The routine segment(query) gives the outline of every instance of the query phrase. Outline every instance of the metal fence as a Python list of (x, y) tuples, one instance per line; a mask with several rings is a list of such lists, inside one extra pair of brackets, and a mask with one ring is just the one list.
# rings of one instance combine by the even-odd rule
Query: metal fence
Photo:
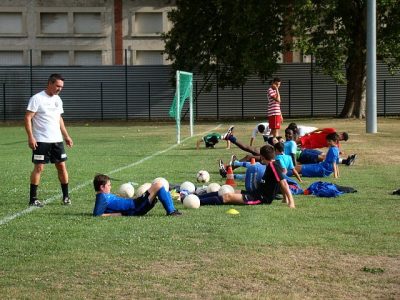
[[(168, 113), (175, 91), (171, 81), (172, 71), (170, 66), (95, 66), (91, 67), (61, 66), (57, 67), (41, 66), (0, 66), (0, 117), (3, 121), (12, 120), (22, 120), (30, 96), (45, 88), (50, 73), (61, 73), (66, 79), (64, 88), (61, 94), (64, 104), (64, 119), (75, 120), (110, 120), (114, 119), (133, 120), (165, 120), (169, 118)], [(336, 116), (340, 113), (345, 101), (346, 86), (338, 85), (330, 78), (321, 74), (312, 73), (310, 64), (282, 64), (280, 70), (274, 75), (282, 78), (281, 95), (283, 100), (281, 106), (283, 115), (289, 117), (309, 117)], [(194, 74), (195, 119), (201, 120), (265, 118), (267, 107), (266, 91), (270, 83), (261, 81), (256, 77), (251, 77), (243, 87), (234, 89), (230, 88), (223, 89), (217, 88), (216, 79), (212, 78), (206, 83), (199, 75)], [(383, 65), (378, 65), (377, 96), (377, 111), (380, 116), (400, 115), (400, 76), (390, 76)], [(213, 90), (207, 91), (204, 86), (213, 82)]]

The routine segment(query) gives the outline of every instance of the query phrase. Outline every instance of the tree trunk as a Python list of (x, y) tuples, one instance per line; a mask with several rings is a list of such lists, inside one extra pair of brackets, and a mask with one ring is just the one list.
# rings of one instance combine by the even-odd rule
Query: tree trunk
[(355, 117), (360, 119), (365, 117), (366, 103), (366, 6), (362, 6), (359, 2), (352, 2), (350, 10), (352, 15), (355, 16), (350, 31), (350, 38), (353, 42), (348, 47), (348, 56), (346, 66), (346, 78), (347, 82), (346, 97), (345, 103), (342, 111), (340, 115), (341, 117), (346, 118)]
[(366, 101), (366, 65), (364, 57), (366, 55), (360, 55), (363, 57), (350, 61), (346, 71), (347, 86), (346, 91), (346, 98), (344, 106), (342, 111), (340, 117), (346, 118), (355, 117), (360, 119), (365, 117)]

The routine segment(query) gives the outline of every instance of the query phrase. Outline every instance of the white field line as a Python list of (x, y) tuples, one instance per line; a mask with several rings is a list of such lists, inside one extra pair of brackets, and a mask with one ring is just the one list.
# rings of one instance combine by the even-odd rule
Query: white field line
[[(167, 152), (178, 146), (178, 144), (175, 144), (165, 149), (160, 151), (159, 151), (140, 160), (132, 163), (128, 165), (121, 167), (106, 173), (106, 174), (110, 175), (135, 166), (140, 164), (154, 157)], [(7, 216), (0, 220), (0, 226), (6, 224), (14, 219), (29, 213), (37, 209), (41, 209), (38, 207), (31, 206), (12, 215)], [(91, 184), (92, 184), (92, 180), (88, 180), (78, 185), (70, 190), (71, 193), (75, 192)], [(50, 203), (59, 198), (61, 194), (57, 194), (43, 201), (44, 205)], [(221, 127), (221, 123), (219, 125), (212, 129), (202, 133), (194, 135), (193, 137), (200, 136), (202, 136), (217, 129)], [(188, 137), (184, 139), (183, 138), (182, 142), (192, 138), (192, 137)]]

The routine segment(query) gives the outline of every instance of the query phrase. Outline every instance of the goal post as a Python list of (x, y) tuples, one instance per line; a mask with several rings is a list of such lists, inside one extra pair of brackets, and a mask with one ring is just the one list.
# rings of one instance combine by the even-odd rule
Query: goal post
[(175, 118), (176, 122), (177, 136), (177, 144), (180, 144), (181, 140), (180, 138), (181, 134), (181, 112), (183, 107), (186, 100), (189, 99), (189, 108), (190, 130), (190, 136), (192, 137), (194, 133), (193, 130), (194, 125), (193, 124), (193, 73), (178, 70), (176, 73), (176, 90), (173, 102), (170, 109), (169, 113), (170, 117)]

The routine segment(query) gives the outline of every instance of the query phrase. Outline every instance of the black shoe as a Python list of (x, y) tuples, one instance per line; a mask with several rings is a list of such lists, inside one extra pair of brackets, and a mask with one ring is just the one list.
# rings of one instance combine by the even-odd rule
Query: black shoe
[(394, 195), (400, 195), (400, 189), (396, 190), (391, 193)]
[(355, 161), (357, 157), (357, 154), (353, 154), (351, 157), (351, 165), (354, 165)]
[(183, 214), (177, 210), (176, 210), (168, 214), (166, 215), (168, 216), (180, 216)]
[(283, 200), (283, 195), (281, 194), (276, 194), (275, 199), (276, 200)]
[(44, 206), (44, 204), (40, 202), (40, 201), (36, 199), (32, 199), (29, 203), (29, 206), (42, 207)]
[(219, 161), (219, 171), (220, 175), (224, 178), (226, 178), (226, 176), (227, 172), (225, 167), (221, 159)]
[(71, 204), (71, 200), (69, 196), (65, 197), (62, 199), (62, 205), (70, 205)]
[(229, 140), (229, 137), (233, 135), (233, 132), (234, 126), (230, 126), (226, 133), (220, 138), (224, 140)]
[(354, 163), (357, 157), (357, 154), (354, 154), (350, 155), (347, 159), (346, 164), (347, 166), (354, 165)]
[(229, 165), (232, 167), (234, 167), (234, 163), (237, 159), (236, 155), (232, 155), (230, 160)]

